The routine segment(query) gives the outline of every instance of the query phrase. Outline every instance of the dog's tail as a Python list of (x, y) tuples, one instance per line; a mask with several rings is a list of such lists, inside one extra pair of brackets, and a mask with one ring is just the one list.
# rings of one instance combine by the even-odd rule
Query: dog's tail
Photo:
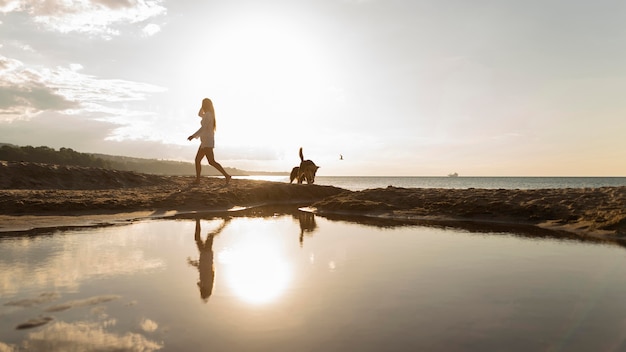
[(300, 147), (299, 152), (299, 156), (302, 162), (303, 160), (304, 162), (303, 152), (302, 147)]

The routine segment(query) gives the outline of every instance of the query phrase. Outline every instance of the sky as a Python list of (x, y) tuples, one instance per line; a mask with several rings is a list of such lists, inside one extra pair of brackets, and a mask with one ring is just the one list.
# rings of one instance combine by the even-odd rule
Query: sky
[(288, 171), (299, 164), (298, 147), (319, 166), (318, 176), (442, 176), (456, 171), (461, 176), (626, 176), (626, 2), (603, 0), (472, 0), (231, 0), (227, 1), (155, 0), (0, 0), (0, 143), (73, 149), (82, 152), (160, 159), (193, 161), (200, 140), (186, 140), (201, 125), (197, 112), (205, 96), (214, 102), (217, 123), (215, 157), (223, 166), (255, 171)]

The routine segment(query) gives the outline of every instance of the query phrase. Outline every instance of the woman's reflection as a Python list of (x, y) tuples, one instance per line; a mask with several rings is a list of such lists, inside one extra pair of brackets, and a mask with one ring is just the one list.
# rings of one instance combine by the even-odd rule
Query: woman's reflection
[(222, 222), (218, 228), (208, 233), (205, 241), (202, 241), (200, 219), (196, 217), (195, 233), (194, 237), (199, 253), (199, 260), (193, 260), (188, 257), (188, 263), (193, 266), (198, 268), (199, 272), (199, 280), (197, 284), (199, 288), (201, 297), (204, 302), (207, 302), (212, 293), (214, 284), (215, 274), (214, 264), (213, 239), (223, 230), (230, 220), (230, 218), (223, 219)]

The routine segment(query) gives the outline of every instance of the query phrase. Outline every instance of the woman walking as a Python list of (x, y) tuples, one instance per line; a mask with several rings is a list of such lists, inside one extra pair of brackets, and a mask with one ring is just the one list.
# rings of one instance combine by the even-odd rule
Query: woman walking
[(207, 98), (202, 100), (202, 105), (198, 113), (201, 118), (201, 126), (195, 133), (188, 137), (189, 141), (199, 137), (201, 142), (195, 158), (195, 162), (196, 180), (193, 182), (197, 184), (200, 182), (201, 168), (201, 162), (204, 157), (206, 157), (210, 165), (216, 168), (221, 173), (224, 175), (227, 186), (231, 178), (231, 177), (215, 159), (213, 150), (214, 146), (214, 135), (216, 128), (215, 114), (213, 104), (211, 100)]

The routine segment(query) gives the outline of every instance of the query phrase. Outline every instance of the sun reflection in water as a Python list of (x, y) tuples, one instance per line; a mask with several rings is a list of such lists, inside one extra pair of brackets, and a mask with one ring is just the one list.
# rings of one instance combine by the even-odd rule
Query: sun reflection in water
[(239, 241), (234, 245), (219, 251), (217, 259), (220, 264), (220, 270), (228, 286), (232, 289), (234, 294), (246, 302), (253, 304), (264, 304), (272, 302), (281, 296), (286, 290), (292, 278), (292, 267), (281, 251), (281, 244), (272, 236), (256, 232), (254, 236), (246, 236), (245, 240)]

